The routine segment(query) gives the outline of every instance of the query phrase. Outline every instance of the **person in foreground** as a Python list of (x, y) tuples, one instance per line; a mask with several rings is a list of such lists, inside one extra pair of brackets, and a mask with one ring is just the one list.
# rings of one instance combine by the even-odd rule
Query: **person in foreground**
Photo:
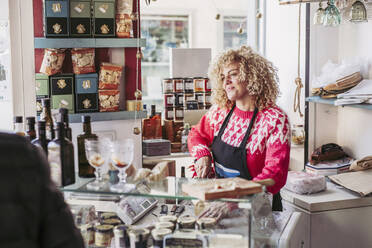
[(51, 181), (49, 167), (45, 155), (24, 138), (15, 134), (0, 133), (0, 232), (0, 247), (13, 248), (34, 248), (38, 247), (65, 248), (83, 248), (84, 244), (79, 230), (75, 227), (72, 215), (65, 202), (62, 195)]
[[(266, 188), (273, 195), (273, 202), (272, 209), (277, 212), (282, 210), (281, 198), (279, 192), (286, 182), (290, 156), (290, 127), (287, 115), (275, 104), (279, 93), (277, 72), (272, 63), (253, 51), (250, 47), (243, 46), (239, 49), (227, 51), (219, 56), (209, 68), (209, 75), (212, 85), (212, 97), (213, 105), (196, 126), (193, 127), (188, 136), (188, 145), (190, 153), (195, 159), (195, 163), (191, 167), (194, 172), (194, 177), (204, 178), (219, 177), (217, 178), (240, 177), (251, 180), (273, 179), (276, 185)], [(202, 215), (207, 216), (221, 216), (219, 209), (210, 209)], [(227, 208), (220, 204), (220, 210)]]

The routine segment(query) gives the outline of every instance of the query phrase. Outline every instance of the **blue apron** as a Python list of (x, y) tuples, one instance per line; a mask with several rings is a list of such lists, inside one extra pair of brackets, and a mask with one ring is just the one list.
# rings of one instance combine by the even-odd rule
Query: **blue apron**
[[(247, 158), (246, 145), (258, 112), (258, 108), (255, 108), (254, 112), (245, 135), (239, 147), (235, 147), (228, 144), (222, 141), (222, 136), (232, 114), (235, 107), (235, 104), (228, 114), (223, 123), (219, 131), (218, 135), (214, 137), (212, 144), (212, 152), (214, 163), (215, 172), (217, 177), (221, 178), (240, 177), (248, 180), (252, 180), (247, 164)], [(273, 211), (282, 211), (282, 205), (281, 200), (280, 193), (278, 193), (273, 196)]]

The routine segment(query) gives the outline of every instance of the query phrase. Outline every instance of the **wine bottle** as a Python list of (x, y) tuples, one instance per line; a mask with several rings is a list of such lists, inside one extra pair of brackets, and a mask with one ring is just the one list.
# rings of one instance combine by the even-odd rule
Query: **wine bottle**
[(14, 133), (21, 136), (25, 136), (27, 134), (24, 131), (23, 121), (23, 117), (21, 116), (15, 116), (14, 119)]
[(87, 115), (83, 116), (82, 117), (83, 129), (83, 133), (77, 136), (78, 152), (78, 165), (79, 177), (83, 177), (87, 178), (96, 176), (94, 174), (95, 170), (88, 162), (86, 157), (85, 148), (85, 140), (88, 139), (98, 139), (97, 135), (93, 134), (91, 130), (91, 117)]
[(46, 155), (48, 155), (48, 144), (50, 141), (50, 140), (46, 138), (46, 125), (45, 121), (38, 121), (37, 125), (38, 127), (37, 138), (32, 140), (31, 143), (34, 145), (39, 147), (43, 149)]
[(69, 120), (68, 113), (68, 109), (64, 108), (60, 108), (59, 111), (61, 119), (59, 120), (65, 124), (66, 136), (66, 138), (70, 140), (71, 142), (72, 140), (72, 131), (70, 127), (69, 126)]
[(53, 120), (51, 114), (50, 103), (50, 99), (48, 98), (44, 98), (46, 99), (42, 99), (42, 111), (40, 115), (40, 120), (45, 121), (46, 123), (46, 135), (47, 139), (52, 140), (53, 140), (55, 136), (54, 137)]
[(65, 136), (66, 131), (65, 128), (65, 124), (62, 122), (57, 122), (56, 130), (56, 138), (49, 142), (48, 147), (48, 157), (52, 180), (54, 181), (57, 186), (66, 186), (75, 183), (74, 158), (74, 153), (73, 146), (72, 142), (68, 140)]
[(26, 137), (31, 141), (35, 139), (36, 138), (35, 123), (35, 117), (31, 116), (32, 117), (27, 117), (26, 120)]

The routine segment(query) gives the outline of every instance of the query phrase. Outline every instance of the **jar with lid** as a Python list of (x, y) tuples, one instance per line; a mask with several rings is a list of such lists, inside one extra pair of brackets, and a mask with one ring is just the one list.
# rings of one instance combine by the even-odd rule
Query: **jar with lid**
[(186, 215), (178, 218), (178, 222), (177, 220), (180, 229), (193, 229), (195, 228), (196, 218), (188, 215)]
[(165, 119), (168, 120), (174, 120), (174, 111), (173, 107), (166, 107), (165, 110)]
[(173, 88), (173, 82), (171, 78), (164, 78), (162, 82), (163, 84), (162, 83), (163, 87), (163, 92), (164, 94), (169, 93), (173, 93), (174, 89)]
[(194, 79), (193, 77), (194, 87), (194, 92), (202, 92), (204, 91), (205, 83), (205, 79), (201, 77), (195, 77)]
[(174, 92), (178, 93), (182, 93), (184, 90), (184, 83), (183, 78), (174, 78), (173, 80), (173, 84)]
[(159, 222), (172, 222), (174, 225), (177, 221), (177, 217), (173, 215), (163, 215), (165, 216), (160, 216), (159, 218)]
[(174, 105), (174, 95), (172, 94), (166, 94), (165, 93), (164, 98), (165, 107), (173, 107)]
[(211, 91), (211, 87), (210, 83), (209, 78), (204, 78), (204, 92), (210, 92)]
[(174, 230), (175, 228), (175, 227), (174, 223), (170, 222), (158, 222), (155, 224), (155, 228), (164, 228)]
[(184, 92), (187, 93), (193, 93), (194, 91), (194, 87), (193, 78), (185, 78), (184, 81)]
[(174, 100), (174, 106), (177, 107), (183, 107), (184, 103), (184, 94), (182, 93), (175, 93), (174, 96), (175, 97)]
[(133, 229), (129, 230), (130, 246), (132, 248), (140, 248), (147, 247), (147, 243), (149, 236), (150, 233), (148, 229), (144, 228), (139, 228), (137, 229)]
[(94, 244), (94, 240), (95, 240), (94, 236), (95, 236), (94, 232), (94, 228), (92, 224), (84, 224), (79, 226), (80, 231), (83, 238), (84, 243), (86, 247), (87, 247)]
[(305, 140), (305, 136), (304, 125), (300, 124), (297, 124), (292, 126), (291, 137), (291, 141), (292, 139), (293, 144), (298, 145), (303, 145)]
[(175, 115), (175, 119), (176, 121), (180, 121), (183, 120), (184, 116), (184, 111), (183, 107), (178, 107), (174, 108)]
[(95, 228), (95, 246), (101, 247), (105, 247), (109, 246), (111, 239), (113, 235), (113, 226), (111, 225), (97, 225)]
[(197, 220), (197, 225), (200, 230), (203, 229), (214, 229), (217, 223), (216, 219), (214, 218), (204, 217)]
[(172, 230), (165, 228), (155, 228), (157, 229), (153, 229), (151, 233), (154, 241), (153, 243), (153, 247), (156, 248), (162, 248), (163, 246), (163, 240), (165, 236), (171, 234), (172, 232)]
[(102, 221), (102, 224), (105, 225), (109, 225), (116, 226), (121, 224), (123, 223), (119, 220), (121, 219), (115, 218), (109, 218), (111, 219), (106, 219)]

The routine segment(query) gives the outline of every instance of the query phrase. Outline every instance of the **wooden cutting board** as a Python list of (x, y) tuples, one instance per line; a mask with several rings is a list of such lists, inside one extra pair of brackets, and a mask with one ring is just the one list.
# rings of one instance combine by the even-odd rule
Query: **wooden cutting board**
[(244, 179), (237, 177), (233, 178), (211, 179), (203, 180), (199, 182), (198, 181), (191, 183), (182, 185), (182, 191), (190, 196), (195, 197), (201, 200), (209, 200), (223, 198), (237, 198), (241, 196), (249, 195), (257, 193), (262, 192), (262, 185), (256, 182)]

